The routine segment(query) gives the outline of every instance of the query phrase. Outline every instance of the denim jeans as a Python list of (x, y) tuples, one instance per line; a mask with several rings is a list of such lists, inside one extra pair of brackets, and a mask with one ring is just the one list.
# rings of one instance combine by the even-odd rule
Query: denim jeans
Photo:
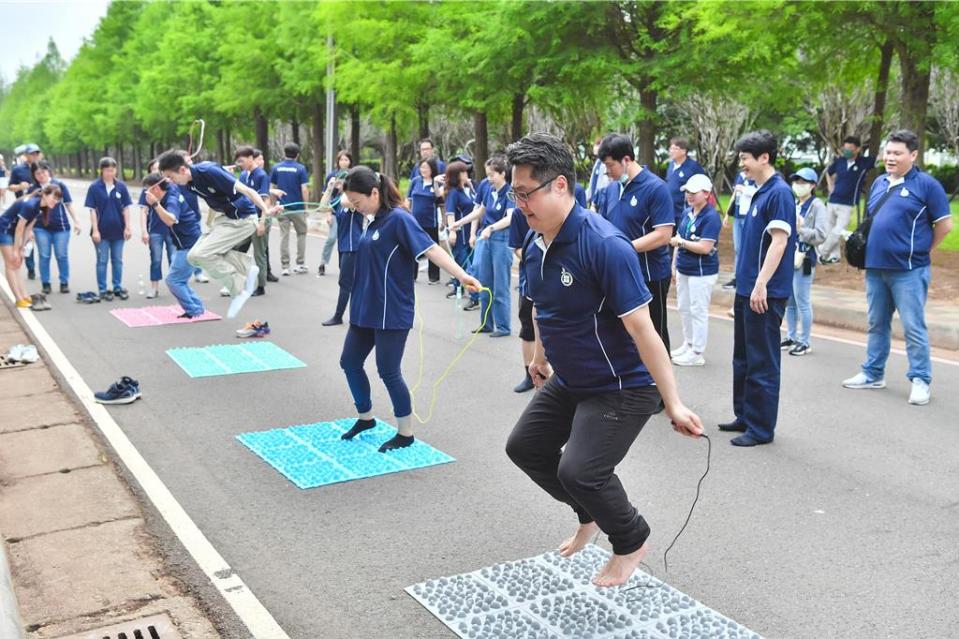
[(513, 253), (508, 244), (508, 231), (493, 232), (489, 240), (478, 239), (476, 245), (477, 251), (473, 258), (479, 262), (475, 264), (476, 276), (483, 285), (492, 289), (492, 298), (485, 292), (480, 295), (480, 322), (487, 318), (487, 308), (492, 303), (492, 328), (497, 331), (510, 332), (510, 309), (511, 303), (510, 288)]
[(204, 311), (203, 303), (189, 285), (190, 278), (194, 271), (194, 267), (187, 261), (188, 250), (182, 250), (174, 249), (170, 266), (166, 281), (168, 287), (185, 312), (192, 316), (202, 315)]
[(150, 282), (158, 282), (163, 279), (162, 270), (162, 261), (164, 246), (166, 249), (168, 267), (172, 262), (172, 256), (175, 249), (172, 234), (170, 233), (161, 234), (157, 233), (149, 233), (150, 264)]
[[(735, 217), (733, 223), (733, 242), (735, 255), (738, 256), (743, 232), (744, 231), (745, 217)], [(734, 256), (733, 265), (735, 270), (736, 259)]]
[(789, 339), (804, 345), (809, 345), (810, 336), (813, 319), (813, 309), (811, 299), (811, 289), (815, 275), (815, 268), (812, 269), (809, 275), (804, 275), (802, 267), (794, 270), (792, 293), (788, 300), (786, 308), (786, 320)]
[(70, 237), (70, 230), (51, 232), (39, 227), (34, 227), (34, 234), (35, 242), (39, 258), (39, 270), (42, 284), (49, 284), (51, 277), (50, 265), (51, 261), (51, 252), (55, 255), (58, 267), (59, 282), (64, 285), (69, 283), (69, 271), (68, 248)]
[(99, 292), (104, 292), (108, 290), (107, 283), (107, 265), (110, 261), (112, 274), (113, 290), (122, 289), (123, 251), (125, 240), (121, 239), (115, 240), (108, 240), (104, 239), (95, 245), (97, 258), (96, 271)]
[[(464, 242), (459, 237), (457, 243), (452, 246), (452, 256), (458, 265), (468, 272), (470, 267), (471, 259), (471, 254), (468, 242)], [(459, 286), (462, 284), (456, 278), (452, 278), (455, 286)]]
[(932, 382), (930, 350), (924, 312), (931, 275), (930, 267), (926, 266), (908, 271), (885, 269), (866, 269), (866, 291), (868, 310), (868, 334), (866, 360), (862, 366), (862, 372), (871, 380), (883, 379), (885, 366), (891, 347), (891, 320), (894, 312), (898, 310), (904, 331), (909, 368), (907, 374), (907, 379), (919, 378), (928, 384)]
[(321, 263), (324, 266), (330, 262), (334, 248), (337, 244), (337, 233), (338, 235), (337, 221), (335, 216), (333, 216), (330, 223), (328, 231), (328, 238), (326, 239), (322, 248)]

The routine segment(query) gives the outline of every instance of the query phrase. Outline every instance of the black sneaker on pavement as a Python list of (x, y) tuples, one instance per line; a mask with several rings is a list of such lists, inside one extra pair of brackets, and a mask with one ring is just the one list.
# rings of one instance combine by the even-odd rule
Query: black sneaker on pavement
[(806, 344), (797, 344), (789, 351), (789, 355), (794, 356), (803, 356), (811, 352), (811, 347)]
[(128, 291), (121, 287), (122, 288), (117, 288), (113, 290), (113, 295), (121, 300), (127, 300), (129, 297)]
[(792, 339), (786, 338), (781, 341), (780, 346), (781, 350), (790, 350), (795, 346), (799, 344)]
[(95, 399), (98, 403), (105, 404), (127, 404), (132, 403), (141, 397), (138, 381), (129, 377), (125, 376), (118, 381), (111, 385), (108, 391), (95, 392)]
[(61, 294), (66, 294), (70, 292), (70, 290), (68, 284), (60, 284), (59, 290)]
[(48, 283), (43, 283), (42, 286), (42, 293), (45, 294), (50, 294), (52, 291), (51, 285)]

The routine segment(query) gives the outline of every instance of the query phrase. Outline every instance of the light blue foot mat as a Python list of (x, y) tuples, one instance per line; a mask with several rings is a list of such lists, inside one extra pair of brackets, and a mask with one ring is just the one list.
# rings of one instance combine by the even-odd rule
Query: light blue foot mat
[(240, 434), (237, 439), (297, 486), (302, 489), (453, 462), (453, 458), (417, 439), (411, 446), (382, 453), (378, 453), (379, 446), (396, 435), (396, 429), (377, 419), (377, 426), (360, 434), (350, 441), (339, 439), (355, 422), (354, 418), (277, 429)]
[(470, 573), (431, 580), (405, 588), (409, 594), (463, 639), (561, 639), (760, 639), (759, 635), (646, 573), (636, 573), (625, 586), (603, 589), (591, 585), (592, 577), (609, 557), (609, 553), (593, 545), (589, 545), (570, 559), (553, 552), (527, 559), (499, 564)]
[(203, 347), (175, 348), (165, 352), (192, 378), (306, 367), (305, 363), (271, 342), (253, 342), (233, 345), (215, 345)]

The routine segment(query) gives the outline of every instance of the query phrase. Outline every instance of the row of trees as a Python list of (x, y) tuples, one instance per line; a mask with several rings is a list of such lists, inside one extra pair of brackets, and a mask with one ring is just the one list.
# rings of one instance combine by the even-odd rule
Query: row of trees
[(480, 0), (421, 2), (277, 2), (159, 0), (114, 2), (96, 30), (68, 65), (51, 42), (47, 55), (0, 90), (0, 149), (29, 141), (39, 143), (66, 167), (88, 173), (96, 155), (109, 151), (136, 171), (161, 148), (182, 144), (192, 122), (199, 117), (207, 122), (207, 152), (223, 160), (237, 141), (250, 141), (276, 155), (285, 140), (302, 142), (318, 176), (323, 174), (326, 89), (336, 89), (337, 140), (364, 161), (376, 161), (388, 174), (403, 174), (414, 156), (414, 140), (431, 134), (445, 156), (467, 150), (480, 168), (487, 156), (531, 129), (555, 131), (576, 147), (586, 167), (593, 137), (611, 129), (629, 132), (637, 142), (641, 161), (652, 166), (662, 161), (667, 136), (686, 134), (715, 178), (732, 164), (731, 145), (744, 130), (763, 125), (786, 139), (785, 154), (813, 153), (826, 162), (846, 134), (861, 134), (874, 156), (883, 134), (896, 125), (913, 128), (931, 145), (959, 153), (959, 3), (862, 1), (838, 3), (730, 0), (683, 3), (653, 1), (579, 2)]

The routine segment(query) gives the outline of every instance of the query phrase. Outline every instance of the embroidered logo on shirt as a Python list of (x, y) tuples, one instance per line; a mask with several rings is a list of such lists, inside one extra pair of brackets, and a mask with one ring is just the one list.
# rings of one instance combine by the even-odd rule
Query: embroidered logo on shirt
[(214, 194), (216, 193), (216, 190), (212, 187), (208, 187), (208, 189), (207, 189), (209, 193)]
[(372, 234), (372, 240), (378, 240), (380, 236), (378, 230)]
[(564, 287), (570, 287), (574, 282), (572, 274), (563, 267), (562, 268), (560, 281)]
[(498, 211), (502, 209), (502, 203), (498, 203), (496, 207), (497, 212)]
[(908, 197), (909, 193), (909, 192), (907, 188), (903, 187), (901, 191), (900, 190), (900, 195), (903, 197)]
[(119, 192), (115, 192), (115, 196), (118, 200), (119, 199), (121, 198), (121, 194)]
[(682, 171), (679, 172), (679, 177), (684, 177), (684, 172)]
[(634, 194), (630, 201), (630, 205), (633, 207), (636, 207), (638, 203), (638, 201)]
[(758, 207), (753, 207), (751, 215), (754, 216), (756, 216), (758, 212)]

